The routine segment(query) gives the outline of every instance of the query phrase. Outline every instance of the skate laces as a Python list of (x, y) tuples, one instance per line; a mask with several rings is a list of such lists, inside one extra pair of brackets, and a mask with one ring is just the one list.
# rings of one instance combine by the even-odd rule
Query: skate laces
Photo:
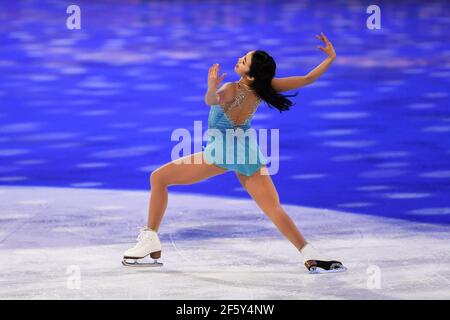
[(150, 230), (145, 227), (139, 227), (137, 228), (141, 231), (140, 232), (136, 240), (140, 243), (143, 241), (150, 239), (151, 239), (152, 233), (148, 231), (152, 231)]

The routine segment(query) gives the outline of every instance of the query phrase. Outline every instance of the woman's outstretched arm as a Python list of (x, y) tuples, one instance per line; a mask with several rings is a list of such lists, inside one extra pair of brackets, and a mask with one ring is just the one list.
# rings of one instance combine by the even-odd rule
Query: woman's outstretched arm
[(308, 85), (312, 83), (324, 73), (329, 67), (336, 57), (336, 53), (330, 41), (326, 37), (322, 32), (321, 35), (316, 37), (320, 40), (324, 41), (326, 48), (319, 46), (317, 47), (327, 54), (327, 58), (320, 64), (305, 76), (296, 76), (281, 78), (276, 78), (272, 79), (271, 85), (275, 90), (280, 92), (287, 91), (299, 88)]

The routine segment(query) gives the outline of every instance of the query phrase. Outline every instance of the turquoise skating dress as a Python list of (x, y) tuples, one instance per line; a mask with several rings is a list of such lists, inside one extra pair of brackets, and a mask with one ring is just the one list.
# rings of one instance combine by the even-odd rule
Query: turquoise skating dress
[(254, 106), (250, 106), (250, 115), (246, 117), (245, 121), (238, 124), (229, 116), (229, 110), (239, 108), (244, 96), (242, 88), (238, 87), (238, 93), (232, 104), (225, 109), (222, 105), (211, 105), (208, 120), (208, 138), (206, 146), (203, 149), (206, 162), (225, 169), (234, 171), (246, 176), (251, 176), (263, 166), (269, 163), (262, 153), (257, 142), (257, 131), (251, 127), (251, 121), (256, 110), (261, 101), (259, 98)]

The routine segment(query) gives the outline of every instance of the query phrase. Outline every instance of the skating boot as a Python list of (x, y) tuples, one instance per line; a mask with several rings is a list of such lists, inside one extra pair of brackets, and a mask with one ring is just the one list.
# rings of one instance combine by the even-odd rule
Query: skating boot
[(348, 269), (339, 261), (330, 259), (323, 256), (310, 244), (308, 242), (300, 251), (303, 256), (303, 260), (304, 264), (311, 274), (328, 273), (339, 272), (343, 272)]
[[(163, 264), (157, 261), (161, 255), (161, 246), (159, 238), (156, 232), (146, 227), (142, 227), (144, 228), (140, 228), (140, 233), (137, 239), (137, 244), (132, 248), (126, 251), (125, 251), (123, 259), (122, 264), (126, 266), (145, 266), (149, 267), (162, 266)], [(144, 258), (149, 255), (155, 262), (139, 262), (139, 260)]]

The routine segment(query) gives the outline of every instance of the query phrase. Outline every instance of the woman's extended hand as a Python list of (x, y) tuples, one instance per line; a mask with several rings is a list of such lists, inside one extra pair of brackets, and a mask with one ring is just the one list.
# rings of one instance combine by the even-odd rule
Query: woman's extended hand
[(220, 77), (218, 77), (219, 71), (219, 63), (218, 65), (217, 63), (210, 67), (208, 77), (208, 89), (215, 90), (216, 90), (226, 75), (226, 73), (225, 73)]
[(331, 59), (335, 59), (336, 58), (336, 54), (332, 44), (331, 43), (323, 33), (324, 32), (321, 32), (321, 36), (317, 35), (315, 36), (320, 40), (324, 41), (324, 42), (326, 45), (326, 47), (318, 46), (318, 48), (328, 55)]

